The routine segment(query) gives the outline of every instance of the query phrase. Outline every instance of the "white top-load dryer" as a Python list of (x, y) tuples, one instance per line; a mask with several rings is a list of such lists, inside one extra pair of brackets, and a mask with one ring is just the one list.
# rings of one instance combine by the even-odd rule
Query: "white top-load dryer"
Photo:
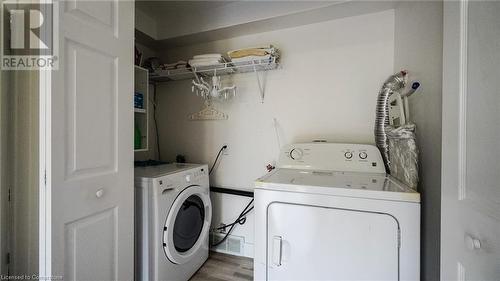
[(208, 257), (209, 245), (209, 231), (212, 213), (209, 190), (208, 165), (174, 163), (155, 166), (135, 168), (136, 259), (136, 281), (186, 281), (195, 273)]
[(371, 145), (327, 143), (303, 143), (284, 147), (280, 153), (277, 169), (256, 181), (255, 198), (256, 226), (254, 270), (256, 280), (419, 280), (420, 248), (420, 194), (386, 174), (382, 158), (378, 149)]

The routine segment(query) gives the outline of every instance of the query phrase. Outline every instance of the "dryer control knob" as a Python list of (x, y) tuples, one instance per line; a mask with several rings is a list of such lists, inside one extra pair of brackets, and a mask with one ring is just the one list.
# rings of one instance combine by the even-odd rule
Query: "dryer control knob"
[(366, 152), (361, 152), (360, 151), (359, 156), (361, 159), (366, 159), (368, 155), (367, 154)]
[(301, 159), (303, 155), (303, 151), (302, 150), (298, 148), (295, 148), (290, 151), (290, 157), (294, 160), (299, 160)]

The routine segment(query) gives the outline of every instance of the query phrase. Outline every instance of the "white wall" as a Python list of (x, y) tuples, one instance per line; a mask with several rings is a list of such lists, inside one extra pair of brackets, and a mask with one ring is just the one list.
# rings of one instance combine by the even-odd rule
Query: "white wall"
[(0, 74), (0, 139), (0, 274), (4, 275), (7, 274), (6, 255), (8, 251), (9, 241), (9, 231), (11, 228), (9, 224), (9, 213), (8, 194), (11, 178), (11, 169), (9, 153), (11, 142), (9, 136), (9, 132), (11, 121), (12, 110), (11, 109), (12, 98), (9, 94), (9, 72), (3, 70)]
[(146, 13), (139, 9), (135, 9), (134, 11), (135, 17), (135, 28), (146, 34), (152, 38), (154, 39), (158, 39), (158, 23), (151, 17)]
[[(2, 186), (2, 193), (6, 194), (6, 189), (11, 189), (11, 198), (8, 222), (9, 231), (7, 243), (11, 258), (10, 274), (15, 275), (26, 274), (30, 276), (38, 273), (38, 197), (39, 193), (38, 146), (39, 142), (38, 133), (38, 123), (39, 119), (38, 108), (39, 104), (38, 89), (38, 73), (33, 71), (13, 71), (9, 73), (9, 86), (3, 94), (9, 95), (8, 104), (1, 109), (8, 111), (1, 117), (7, 116), (8, 127), (4, 128), (2, 141), (7, 141), (8, 147), (3, 147), (5, 153), (2, 158), (3, 163), (8, 163), (8, 168), (4, 170), (8, 178), (2, 180), (2, 184), (8, 184)], [(2, 245), (6, 246), (4, 241), (2, 237)], [(3, 255), (1, 261), (5, 261)]]
[(145, 60), (151, 57), (156, 57), (158, 56), (157, 51), (145, 45), (135, 42), (135, 46), (142, 54), (142, 65), (145, 61)]
[[(212, 192), (211, 195), (211, 200), (213, 209), (212, 228), (220, 226), (221, 221), (226, 224), (235, 221), (243, 210), (250, 202), (252, 198), (243, 196)], [(250, 212), (244, 225), (238, 225), (231, 234), (232, 235), (243, 237), (244, 241), (244, 251), (241, 255), (253, 258), (254, 250), (254, 216), (252, 212)]]
[(420, 151), (420, 183), (418, 188), (422, 199), (422, 227), (421, 240), (422, 244), (421, 259), (421, 280), (439, 280), (440, 241), (441, 181), (441, 128), (442, 96), (442, 47), (443, 3), (439, 1), (435, 2), (427, 1), (408, 1), (398, 5), (395, 10), (396, 27), (395, 32), (395, 70), (406, 69), (410, 71), (410, 79), (417, 79), (421, 81), (421, 89), (410, 98), (411, 118), (417, 125), (417, 139)]
[[(341, 142), (373, 143), (373, 131), (375, 104), (378, 90), (386, 77), (394, 72), (394, 10), (342, 19), (212, 42), (165, 51), (162, 55), (168, 62), (187, 58), (200, 53), (225, 52), (233, 49), (271, 43), (279, 47), (282, 52), (282, 69), (268, 72), (266, 78), (266, 100), (261, 104), (255, 73), (247, 73), (224, 78), (225, 83), (235, 83), (238, 88), (236, 97), (229, 102), (216, 104), (220, 109), (230, 115), (228, 121), (187, 121), (187, 115), (202, 109), (203, 101), (191, 92), (190, 81), (184, 81), (165, 83), (159, 86), (159, 121), (160, 141), (163, 160), (173, 161), (176, 154), (185, 154), (189, 162), (211, 163), (222, 144), (228, 144), (229, 148), (211, 178), (211, 185), (216, 186), (251, 190), (255, 179), (266, 173), (266, 164), (275, 162), (281, 145), (294, 142), (306, 142), (316, 139)], [(246, 199), (235, 205), (232, 197), (223, 195), (214, 200), (213, 204), (223, 206), (217, 210), (228, 216), (236, 215), (244, 208)], [(253, 244), (253, 225), (248, 224), (237, 228), (234, 234), (244, 236), (249, 244)], [(277, 142), (273, 117), (277, 120), (281, 144)]]
[[(29, 275), (38, 273), (38, 127), (38, 75), (31, 71), (2, 71), (1, 76), (0, 121), (1, 128), (0, 133), (0, 200), (0, 222), (1, 226), (0, 237), (1, 258), (0, 273), (6, 275), (9, 269), (11, 275), (25, 274)], [(8, 251), (10, 255), (10, 266), (7, 270), (6, 257)], [(7, 200), (9, 188), (11, 192), (11, 199), (10, 204)]]

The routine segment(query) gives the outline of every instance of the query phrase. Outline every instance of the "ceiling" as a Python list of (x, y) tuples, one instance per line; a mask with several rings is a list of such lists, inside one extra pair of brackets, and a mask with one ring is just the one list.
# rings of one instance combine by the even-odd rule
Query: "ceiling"
[(155, 20), (159, 22), (166, 17), (173, 16), (177, 17), (180, 16), (186, 16), (197, 13), (202, 12), (207, 12), (213, 9), (221, 8), (219, 7), (230, 4), (236, 1), (180, 1), (158, 0), (154, 1), (148, 0), (139, 0), (135, 2), (136, 4), (136, 8), (149, 15)]
[(296, 1), (286, 0), (267, 0), (265, 1), (259, 0), (221, 1), (176, 1), (160, 0), (152, 1), (138, 0), (136, 3), (136, 28), (150, 35), (153, 39), (160, 40), (201, 33), (243, 24), (260, 21), (272, 18), (325, 7), (346, 0), (334, 0), (322, 1), (312, 0), (306, 1), (300, 0)]
[(167, 46), (179, 46), (212, 41), (249, 34), (258, 33), (344, 17), (374, 12), (391, 8), (396, 1), (376, 0), (361, 1), (349, 0), (311, 0), (307, 1), (301, 0), (251, 0), (229, 1), (180, 1), (158, 0), (154, 1), (136, 0), (136, 41), (152, 46), (160, 44)]

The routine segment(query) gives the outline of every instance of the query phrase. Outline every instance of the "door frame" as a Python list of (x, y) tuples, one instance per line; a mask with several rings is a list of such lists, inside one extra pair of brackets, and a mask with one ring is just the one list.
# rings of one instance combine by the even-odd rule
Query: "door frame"
[(51, 135), (50, 124), (51, 118), (50, 114), (51, 110), (51, 71), (40, 70), (39, 73), (39, 157), (39, 232), (39, 277), (47, 277), (51, 276), (51, 199), (51, 185), (50, 177), (51, 149), (50, 151)]
[(461, 263), (450, 262), (457, 253), (456, 245), (460, 245), (459, 236), (454, 232), (457, 221), (456, 212), (458, 208), (458, 201), (465, 199), (466, 163), (466, 123), (467, 89), (467, 60), (468, 10), (469, 0), (463, 0), (458, 2), (445, 0), (443, 12), (443, 56), (443, 90), (442, 127), (447, 129), (442, 131), (442, 166), (441, 170), (442, 176), (441, 181), (441, 240), (440, 275), (443, 280), (454, 279), (465, 280), (465, 269)]
[[(52, 72), (58, 70), (42, 69), (38, 71), (39, 79), (39, 174), (39, 267), (39, 277), (52, 277), (51, 263), (52, 259), (51, 251), (52, 247), (52, 240), (51, 227), (52, 223), (51, 216), (51, 146), (51, 100), (52, 94), (51, 90)], [(54, 35), (53, 32), (61, 32), (57, 26), (54, 31), (45, 24), (40, 30), (40, 38), (59, 38), (58, 34)], [(59, 10), (60, 6), (55, 2), (50, 1), (56, 6), (53, 9), (53, 21), (59, 23)], [(41, 5), (40, 9), (48, 9), (48, 7)]]

